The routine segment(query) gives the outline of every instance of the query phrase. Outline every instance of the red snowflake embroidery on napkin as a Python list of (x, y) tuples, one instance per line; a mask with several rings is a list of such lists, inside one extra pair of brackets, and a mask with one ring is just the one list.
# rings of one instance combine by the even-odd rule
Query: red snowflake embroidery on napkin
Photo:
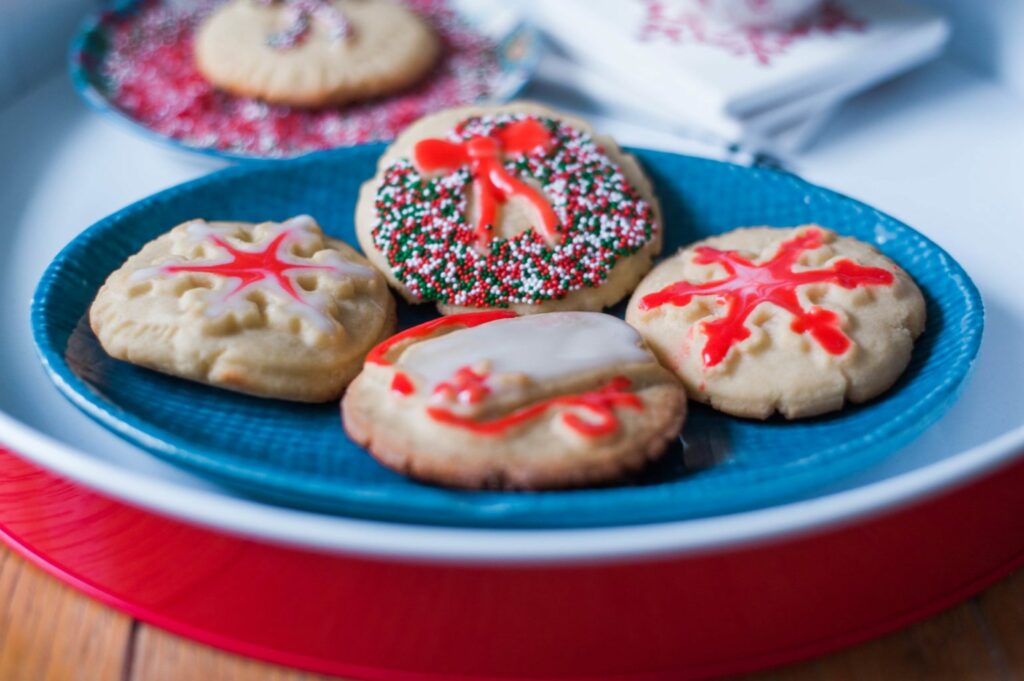
[(759, 64), (770, 66), (773, 59), (786, 53), (792, 44), (813, 34), (831, 35), (844, 30), (862, 31), (867, 22), (850, 14), (838, 0), (827, 0), (819, 11), (786, 30), (774, 30), (734, 26), (709, 20), (700, 10), (687, 5), (680, 5), (664, 0), (640, 0), (647, 11), (638, 35), (641, 41), (665, 40), (677, 44), (701, 44), (719, 48), (737, 57), (753, 57)]

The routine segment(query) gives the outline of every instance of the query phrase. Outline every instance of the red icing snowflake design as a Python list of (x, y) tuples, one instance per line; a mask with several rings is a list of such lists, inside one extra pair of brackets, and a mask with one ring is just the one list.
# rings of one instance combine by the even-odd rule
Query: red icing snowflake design
[(705, 14), (688, 4), (673, 3), (666, 0), (638, 0), (645, 6), (646, 14), (638, 36), (641, 41), (665, 40), (677, 44), (701, 44), (718, 48), (737, 57), (751, 57), (761, 65), (770, 66), (773, 59), (786, 53), (792, 44), (813, 34), (831, 35), (844, 30), (862, 31), (867, 22), (851, 15), (838, 0), (827, 0), (819, 11), (786, 30), (779, 30), (734, 26), (709, 20)]
[(185, 273), (211, 274), (231, 278), (236, 278), (240, 281), (224, 298), (232, 297), (257, 282), (266, 281), (273, 283), (289, 296), (299, 303), (307, 304), (295, 289), (291, 279), (287, 276), (291, 271), (312, 270), (335, 270), (333, 266), (292, 263), (282, 260), (278, 252), (281, 245), (291, 235), (291, 231), (284, 231), (278, 235), (261, 250), (253, 251), (238, 249), (219, 236), (211, 236), (210, 241), (226, 251), (231, 259), (227, 262), (211, 264), (178, 264), (161, 266), (160, 270), (166, 274)]
[(642, 297), (640, 310), (650, 310), (666, 304), (684, 307), (696, 296), (717, 296), (720, 303), (726, 306), (725, 314), (711, 321), (702, 322), (701, 328), (707, 339), (702, 356), (705, 367), (712, 367), (723, 361), (731, 348), (751, 335), (745, 321), (761, 303), (772, 303), (793, 315), (791, 329), (798, 334), (808, 333), (824, 350), (834, 355), (841, 355), (849, 349), (851, 341), (840, 328), (840, 318), (833, 312), (817, 306), (806, 311), (797, 297), (798, 286), (819, 283), (834, 284), (846, 289), (868, 286), (891, 286), (894, 281), (893, 273), (886, 269), (862, 266), (846, 259), (836, 261), (829, 268), (794, 272), (792, 268), (803, 253), (821, 247), (823, 243), (823, 233), (818, 229), (806, 231), (782, 243), (774, 256), (767, 262), (755, 264), (733, 251), (723, 251), (707, 246), (698, 247), (693, 262), (697, 264), (720, 264), (727, 272), (726, 278), (699, 284), (681, 281)]
[[(81, 52), (79, 57), (100, 91), (120, 111), (151, 130), (195, 148), (211, 149), (244, 156), (289, 157), (313, 151), (391, 139), (411, 122), (428, 113), (485, 99), (491, 95), (499, 80), (498, 48), (491, 39), (472, 30), (443, 0), (403, 0), (406, 4), (428, 22), (442, 40), (442, 59), (424, 81), (393, 96), (342, 107), (307, 109), (269, 104), (219, 91), (200, 74), (193, 58), (193, 33), (197, 25), (219, 5), (222, 0), (143, 0), (130, 9), (108, 12), (102, 17), (95, 41)], [(303, 25), (301, 17), (277, 37), (283, 50), (292, 42), (301, 43)], [(297, 7), (313, 8), (320, 0), (285, 0)]]

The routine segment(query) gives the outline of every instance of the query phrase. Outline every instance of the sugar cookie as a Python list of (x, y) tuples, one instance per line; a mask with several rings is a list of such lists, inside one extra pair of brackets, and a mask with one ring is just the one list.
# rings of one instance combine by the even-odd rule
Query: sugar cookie
[(441, 48), (439, 39), (425, 21), (399, 3), (382, 0), (230, 0), (203, 21), (194, 37), (194, 54), (199, 70), (212, 84), (232, 94), (262, 99), (274, 103), (305, 107), (338, 105), (394, 93), (422, 79), (436, 63)]
[(382, 277), (347, 244), (324, 236), (312, 217), (300, 216), (282, 223), (259, 223), (188, 221), (149, 243), (109, 277), (90, 308), (90, 324), (99, 341), (110, 356), (176, 376), (255, 395), (310, 402), (334, 400), (359, 370), (368, 350), (395, 327), (394, 302)]
[(593, 135), (589, 125), (537, 105), (517, 103), (502, 106), (455, 109), (426, 117), (409, 127), (380, 158), (377, 175), (362, 187), (356, 212), (357, 235), (365, 253), (408, 301), (435, 302), (444, 314), (501, 306), (523, 313), (563, 310), (599, 310), (624, 298), (650, 267), (661, 246), (661, 228), (658, 207), (649, 182), (634, 157), (622, 151), (612, 139)]
[(656, 360), (635, 330), (613, 316), (590, 312), (564, 312), (524, 316), (497, 310), (443, 317), (398, 334), (370, 351), (363, 371), (351, 385), (342, 403), (344, 427), (354, 441), (366, 447), (383, 465), (420, 479), (451, 486), (473, 488), (536, 489), (574, 486), (612, 481), (660, 456), (679, 431), (685, 416), (685, 395), (681, 386)]
[(863, 403), (888, 389), (908, 365), (915, 340), (924, 330), (926, 313), (923, 295), (907, 273), (872, 246), (812, 224), (794, 228), (759, 227), (739, 229), (693, 244), (657, 266), (640, 284), (629, 303), (626, 320), (638, 329), (665, 365), (677, 373), (691, 397), (737, 416), (766, 418), (776, 411), (791, 419), (840, 409), (846, 400)]

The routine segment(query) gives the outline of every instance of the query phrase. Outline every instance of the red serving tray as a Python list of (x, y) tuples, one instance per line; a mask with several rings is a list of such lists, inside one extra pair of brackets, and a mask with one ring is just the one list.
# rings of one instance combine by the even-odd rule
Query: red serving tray
[(1019, 460), (957, 489), (882, 516), (812, 535), (703, 554), (587, 564), (492, 565), (421, 562), (326, 553), (252, 540), (180, 522), (122, 503), (59, 477), (0, 449), (0, 534), (12, 548), (43, 569), (94, 598), (152, 624), (211, 645), (282, 664), (354, 678), (392, 680), (547, 678), (574, 679), (696, 679), (756, 670), (829, 652), (873, 637), (933, 614), (986, 587), (1024, 562), (1024, 460)]

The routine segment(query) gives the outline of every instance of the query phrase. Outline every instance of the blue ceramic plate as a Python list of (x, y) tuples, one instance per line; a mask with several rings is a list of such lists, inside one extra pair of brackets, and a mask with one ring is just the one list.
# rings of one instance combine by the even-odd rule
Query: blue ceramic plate
[[(978, 350), (984, 325), (981, 299), (967, 275), (948, 254), (913, 229), (868, 206), (783, 173), (646, 150), (634, 150), (653, 179), (665, 213), (667, 254), (688, 242), (744, 225), (793, 225), (816, 222), (874, 244), (908, 270), (926, 294), (929, 326), (916, 345), (911, 365), (895, 387), (876, 401), (829, 416), (796, 422), (740, 420), (694, 405), (681, 440), (661, 462), (629, 483), (615, 487), (543, 493), (463, 492), (422, 485), (383, 468), (344, 435), (336, 404), (312, 406), (251, 398), (158, 374), (107, 358), (85, 322), (87, 309), (105, 277), (144, 244), (176, 224), (195, 217), (247, 221), (282, 220), (298, 213), (312, 213), (331, 235), (356, 244), (352, 217), (359, 184), (372, 175), (382, 146), (372, 145), (317, 154), (282, 163), (256, 163), (222, 171), (152, 196), (105, 219), (83, 232), (50, 265), (37, 289), (32, 316), (35, 339), (44, 364), (61, 391), (90, 416), (127, 439), (165, 459), (261, 499), (309, 509), (406, 522), (499, 527), (570, 527), (637, 523), (720, 514), (778, 502), (871, 465), (919, 435), (957, 399)], [(400, 309), (405, 327), (433, 315), (428, 306)]]
[[(435, 110), (474, 103), (440, 94), (441, 90), (462, 90), (440, 84), (437, 92), (430, 93), (429, 84), (441, 76), (474, 69), (469, 61), (449, 61), (452, 50), (446, 48), (443, 67), (426, 79), (425, 83), (391, 97), (338, 110), (338, 116), (326, 119), (319, 114), (334, 115), (335, 110), (325, 109), (295, 123), (280, 122), (266, 128), (252, 128), (242, 136), (245, 146), (218, 137), (222, 131), (240, 125), (263, 106), (223, 94), (204, 94), (196, 102), (193, 85), (189, 101), (170, 102), (160, 79), (170, 82), (190, 82), (194, 69), (175, 66), (183, 59), (172, 50), (158, 55), (160, 76), (153, 77), (142, 89), (160, 93), (156, 100), (176, 133), (157, 127), (138, 112), (117, 104), (115, 95), (117, 77), (110, 74), (125, 71), (144, 72), (135, 65), (121, 65), (109, 70), (105, 65), (115, 47), (116, 26), (125, 25), (142, 34), (141, 44), (165, 45), (173, 41), (178, 21), (146, 20), (146, 12), (172, 8), (190, 24), (204, 7), (214, 6), (219, 0), (104, 0), (105, 8), (87, 17), (73, 38), (68, 55), (68, 69), (75, 90), (89, 107), (151, 140), (182, 150), (232, 160), (275, 159), (370, 141), (386, 141), (409, 122)], [(499, 0), (405, 0), (429, 17), (429, 21), (444, 35), (474, 35), (478, 38), (459, 38), (455, 41), (487, 39), (494, 66), (481, 81), (487, 90), (475, 103), (498, 103), (512, 100), (531, 79), (543, 48), (536, 30), (521, 20), (515, 7)], [(275, 145), (251, 148), (278, 126), (309, 129), (352, 128), (340, 138), (357, 140), (332, 144), (305, 142), (300, 147), (282, 154)], [(172, 111), (209, 107), (223, 112), (198, 132), (185, 133), (194, 125), (177, 120)], [(274, 107), (256, 116), (256, 120), (270, 120), (287, 113), (286, 107)], [(237, 109), (243, 113), (229, 115), (226, 111)]]

